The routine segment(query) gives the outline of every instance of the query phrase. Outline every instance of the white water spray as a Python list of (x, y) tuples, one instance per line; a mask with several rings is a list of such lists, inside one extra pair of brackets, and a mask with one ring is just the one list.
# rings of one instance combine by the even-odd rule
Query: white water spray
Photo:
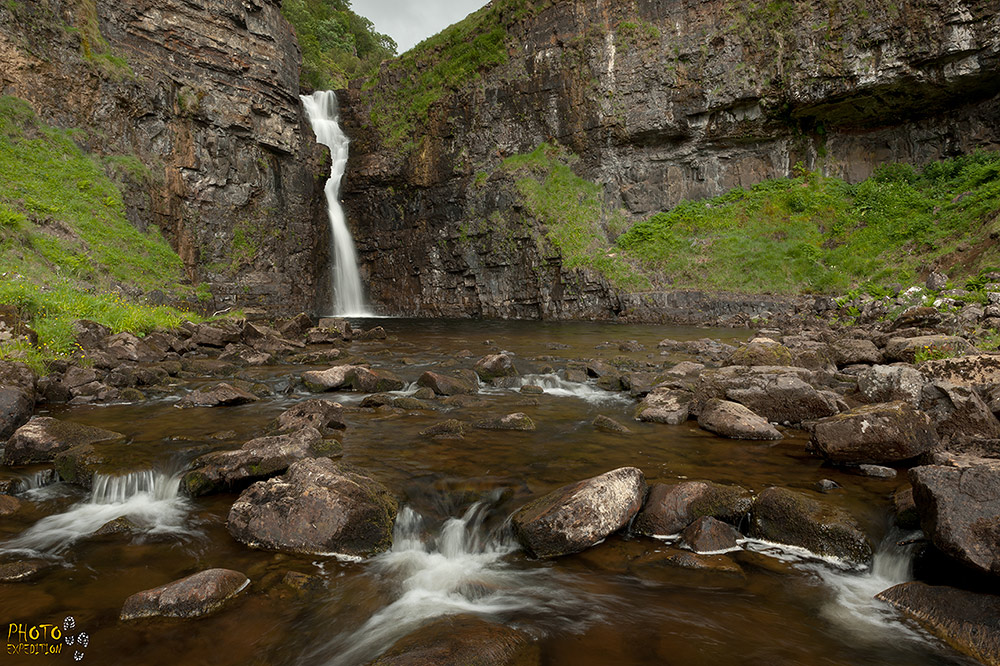
[(44, 518), (20, 535), (0, 546), (0, 550), (25, 550), (41, 553), (58, 554), (80, 539), (92, 534), (105, 524), (120, 517), (128, 517), (141, 531), (151, 534), (189, 533), (184, 523), (188, 512), (188, 502), (180, 494), (180, 476), (146, 471), (117, 476), (95, 474), (90, 501), (78, 503), (65, 512)]
[(325, 187), (334, 253), (332, 268), (333, 316), (371, 316), (365, 302), (354, 244), (339, 198), (340, 184), (347, 165), (349, 140), (339, 126), (339, 114), (336, 95), (333, 91), (316, 91), (310, 96), (300, 96), (318, 142), (329, 147), (331, 154), (331, 175)]

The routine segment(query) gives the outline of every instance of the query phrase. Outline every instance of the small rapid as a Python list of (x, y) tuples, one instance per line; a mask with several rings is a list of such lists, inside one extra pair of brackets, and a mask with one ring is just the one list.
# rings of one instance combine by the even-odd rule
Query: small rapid
[(188, 534), (191, 530), (185, 525), (190, 503), (180, 493), (180, 476), (146, 470), (118, 476), (98, 474), (94, 476), (91, 497), (87, 500), (73, 505), (65, 512), (43, 518), (17, 537), (8, 541), (0, 546), (3, 551), (26, 551), (55, 555), (62, 553), (76, 542), (93, 534), (110, 521), (126, 517), (141, 531), (148, 534)]

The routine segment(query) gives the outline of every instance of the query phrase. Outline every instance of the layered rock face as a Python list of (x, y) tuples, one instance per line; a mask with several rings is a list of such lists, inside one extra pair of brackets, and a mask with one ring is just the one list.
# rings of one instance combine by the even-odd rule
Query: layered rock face
[(219, 306), (264, 307), (277, 312), (310, 309), (325, 286), (328, 238), (322, 189), (324, 150), (318, 149), (298, 97), (299, 52), (292, 30), (281, 15), (279, 0), (206, 0), (196, 3), (179, 0), (51, 0), (7, 4), (0, 9), (0, 92), (25, 99), (49, 123), (86, 130), (75, 139), (95, 153), (134, 156), (149, 169), (149, 177), (126, 187), (126, 203), (131, 220), (141, 228), (157, 224), (181, 255), (191, 280), (210, 284)]
[[(890, 159), (917, 163), (1000, 144), (1000, 75), (1000, 31), (992, 0), (910, 0), (889, 4), (869, 0), (760, 3), (754, 8), (727, 0), (639, 0), (629, 3), (576, 0), (569, 2), (533, 2), (527, 12), (512, 6), (499, 12), (507, 24), (507, 60), (431, 106), (428, 121), (403, 145), (386, 142), (371, 121), (382, 113), (375, 101), (413, 73), (385, 66), (375, 89), (354, 85), (344, 95), (344, 126), (354, 141), (343, 194), (371, 297), (387, 312), (401, 314), (556, 318), (616, 316), (668, 310), (690, 313), (693, 321), (708, 300), (704, 295), (629, 295), (615, 291), (601, 278), (583, 270), (569, 270), (519, 204), (514, 178), (498, 168), (504, 159), (552, 140), (581, 157), (574, 171), (603, 186), (606, 200), (636, 219), (688, 200), (791, 174), (796, 164), (855, 182), (868, 176), (876, 165)], [(734, 297), (731, 306), (749, 313), (785, 307)]]

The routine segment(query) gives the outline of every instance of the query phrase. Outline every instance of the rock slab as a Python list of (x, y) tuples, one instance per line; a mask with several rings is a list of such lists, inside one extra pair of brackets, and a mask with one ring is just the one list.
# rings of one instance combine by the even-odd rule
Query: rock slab
[(242, 573), (227, 569), (217, 568), (200, 572), (166, 585), (136, 593), (126, 599), (120, 614), (120, 620), (133, 620), (147, 617), (160, 616), (182, 618), (193, 618), (208, 614), (220, 608), (249, 585), (249, 579)]

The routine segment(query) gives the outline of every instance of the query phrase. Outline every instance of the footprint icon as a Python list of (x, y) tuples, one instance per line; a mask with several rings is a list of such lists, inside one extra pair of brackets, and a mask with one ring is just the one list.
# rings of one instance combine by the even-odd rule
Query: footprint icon
[(65, 644), (69, 646), (77, 645), (80, 649), (74, 651), (74, 661), (81, 661), (85, 656), (83, 651), (89, 644), (89, 636), (85, 631), (78, 634), (69, 633), (75, 629), (76, 625), (75, 618), (71, 616), (67, 616), (63, 621), (64, 639)]
[(86, 648), (89, 644), (89, 635), (85, 632), (81, 632), (76, 638), (76, 642), (81, 649), (74, 652), (74, 661), (80, 661), (84, 658), (84, 653), (82, 650)]

